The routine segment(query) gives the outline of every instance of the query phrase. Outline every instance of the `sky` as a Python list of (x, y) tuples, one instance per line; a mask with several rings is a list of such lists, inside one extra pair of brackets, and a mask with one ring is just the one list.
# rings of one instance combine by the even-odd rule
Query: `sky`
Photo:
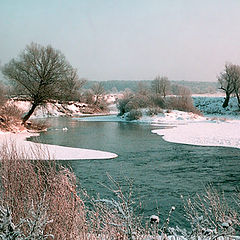
[(225, 63), (229, 62), (240, 65), (240, 0), (40, 0), (0, 0), (0, 61), (2, 66), (17, 55), (31, 42), (35, 42), (45, 46), (49, 44), (63, 53), (74, 68), (78, 69), (79, 77), (91, 80), (152, 80), (158, 75), (167, 77), (171, 80), (202, 81), (217, 81), (217, 75), (224, 70)]

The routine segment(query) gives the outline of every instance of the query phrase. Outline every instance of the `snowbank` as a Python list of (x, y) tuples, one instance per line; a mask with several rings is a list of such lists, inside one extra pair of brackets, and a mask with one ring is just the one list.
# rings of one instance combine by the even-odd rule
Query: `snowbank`
[(240, 125), (240, 121), (233, 121), (221, 122), (207, 121), (205, 122), (197, 122), (189, 123), (185, 125), (178, 125), (175, 127), (169, 129), (165, 129), (153, 130), (152, 132), (163, 136), (163, 139), (169, 142), (172, 142), (186, 144), (206, 146), (220, 146), (229, 147), (240, 148), (240, 138), (239, 133)]
[[(68, 116), (72, 117), (75, 116), (79, 116), (98, 115), (107, 114), (109, 113), (98, 112), (91, 106), (85, 103), (75, 102), (77, 101), (71, 101), (67, 103), (62, 103), (55, 101), (57, 102), (51, 103), (47, 103), (43, 106), (38, 106), (34, 112), (31, 116), (31, 119), (36, 118), (44, 118), (51, 117)], [(16, 105), (19, 109), (26, 113), (27, 112), (28, 112), (32, 104), (28, 101), (24, 101), (11, 99), (8, 103)], [(113, 105), (111, 107), (111, 111), (116, 111)]]
[(53, 145), (34, 143), (26, 140), (27, 138), (37, 134), (31, 134), (27, 132), (17, 133), (18, 134), (10, 133), (6, 133), (0, 132), (0, 145), (9, 144), (13, 143), (17, 149), (25, 151), (31, 159), (36, 160), (39, 158), (33, 153), (39, 152), (43, 159), (67, 160), (71, 160), (94, 159), (110, 159), (118, 157), (116, 154), (102, 151), (85, 149), (77, 148), (73, 148)]

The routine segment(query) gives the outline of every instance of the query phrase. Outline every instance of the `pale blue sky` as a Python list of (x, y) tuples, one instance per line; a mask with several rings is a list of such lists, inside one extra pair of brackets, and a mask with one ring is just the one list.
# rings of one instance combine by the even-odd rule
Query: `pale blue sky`
[(94, 80), (133, 80), (152, 79), (158, 74), (168, 76), (170, 80), (208, 81), (216, 81), (216, 75), (223, 70), (225, 62), (240, 64), (240, 0), (111, 0), (0, 0), (0, 58), (2, 65), (12, 59), (31, 42), (35, 42), (45, 45), (49, 44), (63, 52), (71, 64), (78, 69), (79, 76)]

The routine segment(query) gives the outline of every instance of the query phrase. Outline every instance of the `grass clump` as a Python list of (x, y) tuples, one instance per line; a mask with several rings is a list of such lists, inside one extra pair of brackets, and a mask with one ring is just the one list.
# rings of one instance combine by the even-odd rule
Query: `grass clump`
[[(71, 171), (63, 167), (59, 168), (54, 161), (31, 161), (31, 157), (23, 151), (19, 151), (14, 144), (2, 146), (1, 151), (1, 201), (4, 207), (11, 211), (12, 220), (15, 224), (20, 226), (20, 231), (25, 236), (29, 236), (29, 239), (36, 239), (30, 237), (35, 234), (28, 224), (30, 220), (35, 221), (35, 225), (45, 222), (47, 224), (42, 224), (41, 230), (44, 235), (54, 235), (54, 239), (78, 239), (80, 237), (85, 224), (84, 202), (78, 197), (77, 190), (76, 177)], [(32, 150), (32, 154), (37, 154), (38, 159), (47, 159), (41, 153), (41, 149)], [(25, 223), (21, 224), (24, 218)], [(33, 219), (33, 213), (35, 217), (37, 219)], [(33, 208), (33, 211), (28, 210)]]

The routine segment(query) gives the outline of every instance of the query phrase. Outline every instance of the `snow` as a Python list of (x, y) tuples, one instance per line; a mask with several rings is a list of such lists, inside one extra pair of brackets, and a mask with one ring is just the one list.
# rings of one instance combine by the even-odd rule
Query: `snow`
[[(164, 110), (163, 113), (157, 115), (152, 117), (144, 115), (141, 119), (132, 121), (130, 122), (134, 123), (141, 123), (150, 124), (155, 126), (168, 127), (164, 129), (160, 129), (152, 130), (153, 133), (163, 136), (163, 140), (170, 142), (185, 144), (197, 145), (204, 146), (220, 146), (229, 147), (240, 148), (240, 137), (239, 133), (240, 127), (240, 120), (234, 119), (228, 119), (224, 117), (219, 118), (217, 117), (206, 117), (202, 116), (189, 112), (185, 112), (174, 110), (170, 111)], [(126, 122), (126, 119), (123, 117), (111, 116), (100, 116), (96, 117), (78, 118), (76, 120), (83, 121), (101, 121), (108, 122), (106, 121), (117, 122)]]
[[(223, 97), (216, 96), (214, 97), (194, 97), (194, 103), (207, 117), (200, 116), (196, 114), (174, 110), (164, 110), (164, 112), (152, 117), (146, 115), (146, 110), (143, 109), (143, 116), (140, 120), (130, 121), (134, 123), (140, 123), (151, 124), (155, 126), (166, 126), (169, 128), (153, 130), (153, 133), (163, 136), (164, 140), (177, 143), (186, 144), (206, 146), (219, 146), (240, 148), (240, 135), (238, 134), (240, 127), (239, 112), (236, 99), (232, 97), (229, 103), (229, 107), (225, 109), (222, 108)], [(103, 152), (99, 151), (75, 148), (71, 148), (49, 145), (44, 145), (55, 159), (104, 159), (117, 157), (117, 154)], [(119, 117), (115, 115), (101, 116), (96, 116), (92, 117), (91, 115), (88, 117), (75, 118), (80, 121), (93, 121), (116, 122), (128, 122), (125, 117), (126, 116)], [(62, 112), (62, 107), (55, 103), (54, 106), (48, 106), (44, 113), (44, 108), (40, 109), (36, 113), (35, 117), (55, 116), (66, 115)], [(23, 133), (16, 135), (10, 134), (14, 140), (27, 148), (32, 147), (33, 144), (38, 145), (24, 140), (24, 139), (30, 136)], [(77, 107), (75, 102), (67, 106), (68, 110), (74, 114), (80, 113), (79, 111), (81, 103)], [(23, 109), (28, 109), (29, 107), (27, 102), (18, 101), (18, 105)], [(112, 111), (116, 111), (116, 106), (112, 104)], [(2, 137), (0, 137), (0, 144), (2, 141)], [(3, 135), (8, 136), (8, 134)]]
[(237, 100), (236, 98), (232, 98), (230, 99), (228, 107), (224, 108), (223, 109), (222, 105), (224, 101), (224, 97), (219, 97), (215, 96), (217, 97), (193, 97), (194, 105), (204, 114), (210, 116), (214, 116), (230, 118), (239, 118), (239, 116), (240, 114), (238, 105)]
[[(65, 116), (83, 116), (92, 115), (94, 114), (86, 114), (86, 112), (93, 111), (91, 108), (89, 108), (88, 104), (72, 101), (67, 104), (60, 103), (56, 101), (57, 102), (51, 103), (47, 103), (43, 106), (38, 106), (34, 112), (31, 117), (31, 119), (38, 118), (54, 117)], [(23, 101), (11, 99), (9, 103), (16, 105), (19, 109), (26, 113), (27, 112), (28, 112), (32, 104), (28, 101)], [(111, 106), (113, 113), (115, 110), (114, 106)], [(95, 113), (94, 115), (100, 115), (104, 113), (102, 113)]]
[(159, 115), (154, 117), (153, 118), (151, 123), (155, 125), (165, 123), (165, 126), (171, 126), (165, 129), (152, 130), (152, 132), (162, 136), (165, 141), (177, 143), (204, 146), (220, 146), (229, 147), (240, 148), (240, 137), (239, 133), (240, 127), (240, 120), (233, 120), (225, 118), (218, 118), (216, 117), (212, 118), (200, 116), (192, 113), (183, 112), (179, 111), (173, 111), (169, 113), (164, 113), (164, 117)]
[(224, 122), (218, 121), (193, 122), (185, 125), (178, 125), (172, 128), (164, 129), (152, 130), (152, 132), (162, 136), (165, 141), (177, 143), (196, 145), (205, 146), (220, 146), (229, 147), (240, 148), (240, 135), (239, 137), (240, 121), (228, 121)]
[(78, 148), (74, 148), (45, 144), (35, 143), (28, 141), (25, 139), (37, 134), (31, 134), (27, 132), (23, 132), (15, 134), (7, 132), (0, 132), (0, 145), (8, 144), (13, 143), (17, 149), (21, 150), (26, 151), (31, 159), (36, 160), (38, 159), (33, 152), (39, 151), (44, 159), (67, 160), (72, 160), (95, 159), (110, 159), (118, 157), (116, 154), (108, 152)]

